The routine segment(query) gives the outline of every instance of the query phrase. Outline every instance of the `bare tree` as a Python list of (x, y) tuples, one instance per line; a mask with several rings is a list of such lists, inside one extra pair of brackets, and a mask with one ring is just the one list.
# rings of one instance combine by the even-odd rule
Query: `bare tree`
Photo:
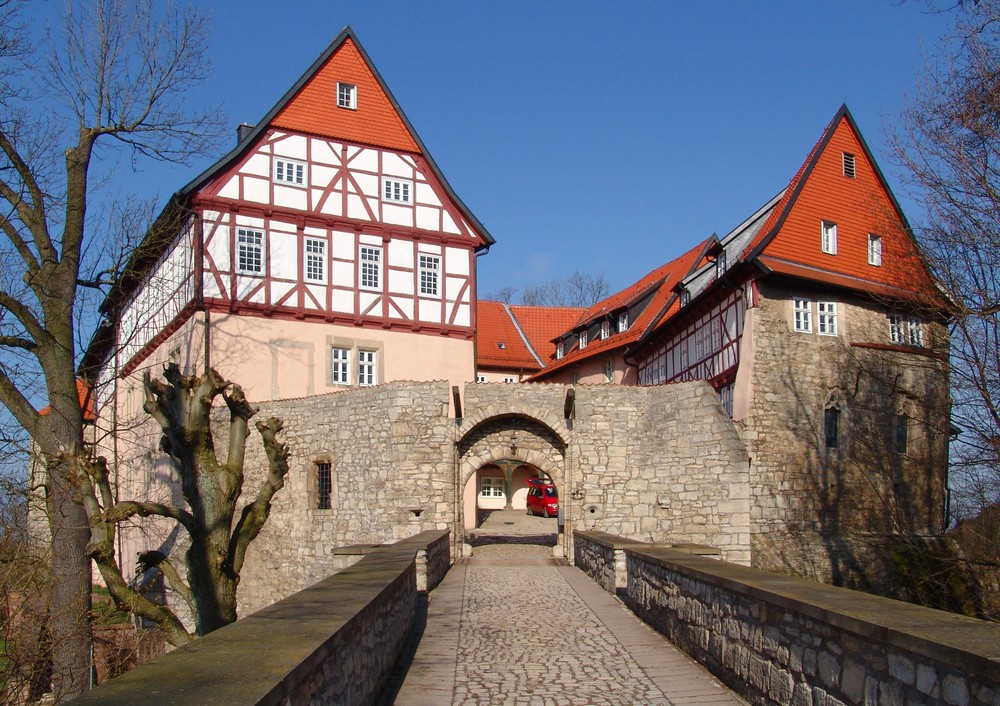
[[(193, 637), (170, 607), (151, 601), (125, 579), (115, 554), (115, 534), (120, 524), (136, 516), (158, 516), (179, 522), (191, 538), (186, 557), (186, 578), (162, 552), (147, 552), (141, 559), (146, 568), (158, 568), (176, 592), (187, 602), (195, 617), (196, 634), (203, 635), (236, 620), (236, 593), (247, 548), (268, 520), (272, 496), (283, 487), (288, 468), (288, 449), (275, 438), (283, 426), (277, 418), (256, 422), (268, 460), (268, 472), (254, 500), (243, 507), (238, 521), (234, 521), (244, 482), (244, 455), (249, 432), (248, 420), (257, 412), (247, 401), (241, 388), (211, 370), (203, 376), (184, 376), (173, 363), (165, 369), (165, 382), (145, 376), (145, 411), (155, 419), (163, 431), (161, 446), (175, 464), (185, 502), (184, 507), (140, 500), (116, 500), (105, 460), (101, 457), (89, 466), (89, 473), (80, 483), (91, 528), (90, 552), (116, 604), (159, 625), (170, 643), (181, 646)], [(211, 423), (213, 401), (221, 394), (230, 413), (228, 444), (224, 461), (217, 458)]]
[(526, 305), (537, 306), (587, 307), (607, 297), (610, 293), (610, 284), (603, 274), (592, 274), (576, 271), (565, 278), (557, 278), (538, 285), (530, 285), (523, 288), (521, 294), (522, 303)]
[(951, 363), (953, 418), (963, 432), (953, 446), (951, 470), (956, 509), (960, 515), (974, 515), (1000, 501), (1000, 4), (997, 0), (951, 3), (944, 12), (953, 12), (954, 25), (908, 103), (894, 137), (897, 154), (926, 205), (926, 219), (918, 234), (932, 269), (956, 307)]
[(92, 469), (84, 444), (82, 410), (76, 384), (75, 367), (79, 350), (81, 286), (99, 286), (117, 275), (90, 279), (83, 274), (88, 244), (88, 217), (95, 159), (123, 148), (136, 157), (180, 162), (214, 144), (222, 126), (217, 110), (186, 106), (180, 95), (207, 77), (205, 19), (192, 9), (155, 9), (151, 0), (70, 0), (63, 11), (61, 26), (35, 47), (24, 47), (16, 0), (0, 4), (0, 248), (0, 402), (28, 434), (47, 472), (46, 507), (50, 528), (53, 589), (52, 602), (62, 608), (50, 625), (55, 645), (53, 682), (58, 700), (82, 691), (89, 683), (90, 534), (87, 513), (79, 501), (79, 483)]

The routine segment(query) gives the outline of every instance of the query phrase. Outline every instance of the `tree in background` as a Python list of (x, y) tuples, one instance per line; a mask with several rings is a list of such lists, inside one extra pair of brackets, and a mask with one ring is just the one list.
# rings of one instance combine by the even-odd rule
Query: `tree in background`
[[(538, 285), (527, 285), (521, 289), (520, 304), (535, 306), (588, 307), (605, 298), (611, 293), (610, 284), (603, 274), (592, 274), (576, 271), (565, 278), (556, 278)], [(503, 302), (509, 304), (513, 303), (518, 290), (511, 287), (504, 287), (497, 292), (484, 298)]]
[(962, 432), (952, 449), (951, 469), (954, 507), (958, 516), (971, 517), (1000, 502), (1000, 0), (979, 0), (955, 5), (954, 24), (940, 51), (927, 68), (906, 107), (894, 138), (898, 156), (926, 205), (926, 221), (917, 234), (934, 273), (956, 307), (951, 356), (952, 368), (953, 419)]
[(35, 45), (26, 44), (26, 5), (16, 0), (0, 0), (0, 402), (30, 439), (46, 471), (45, 498), (50, 534), (54, 612), (49, 623), (53, 642), (53, 683), (58, 700), (79, 692), (89, 685), (90, 533), (86, 511), (79, 501), (79, 483), (94, 471), (84, 445), (83, 418), (75, 372), (86, 307), (93, 300), (85, 294), (111, 282), (121, 274), (106, 266), (113, 246), (94, 234), (88, 211), (95, 194), (95, 164), (123, 149), (128, 157), (182, 162), (215, 144), (222, 124), (217, 109), (185, 105), (182, 93), (205, 80), (207, 73), (205, 19), (193, 9), (154, 9), (151, 0), (72, 0), (61, 7), (60, 26)]

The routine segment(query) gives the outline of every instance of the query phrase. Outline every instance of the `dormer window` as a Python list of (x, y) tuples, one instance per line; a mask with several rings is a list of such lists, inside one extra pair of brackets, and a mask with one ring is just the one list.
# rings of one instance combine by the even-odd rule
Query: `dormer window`
[(585, 329), (580, 332), (579, 339), (579, 347), (581, 350), (587, 346), (588, 342), (588, 331), (589, 330)]
[(680, 306), (687, 306), (690, 302), (690, 292), (686, 289), (681, 289), (679, 294), (680, 298)]
[(875, 266), (882, 266), (882, 239), (879, 235), (869, 234), (868, 237), (868, 264)]
[(628, 330), (629, 323), (629, 319), (628, 312), (626, 311), (618, 314), (617, 325), (617, 329), (618, 333), (622, 333)]
[(357, 109), (357, 86), (353, 84), (338, 82), (337, 87), (337, 107), (355, 110)]
[(856, 159), (854, 154), (844, 152), (842, 156), (843, 158), (843, 172), (844, 176), (852, 179), (856, 178)]
[(836, 255), (837, 251), (837, 224), (827, 221), (822, 221), (821, 226), (821, 246), (822, 252), (827, 254)]
[(727, 269), (727, 262), (725, 250), (721, 250), (716, 257), (716, 279), (720, 279)]
[(565, 342), (561, 340), (556, 343), (556, 359), (558, 360), (563, 358), (565, 354)]
[(611, 324), (610, 320), (606, 320), (602, 322), (601, 329), (601, 338), (606, 339), (610, 337), (611, 333)]

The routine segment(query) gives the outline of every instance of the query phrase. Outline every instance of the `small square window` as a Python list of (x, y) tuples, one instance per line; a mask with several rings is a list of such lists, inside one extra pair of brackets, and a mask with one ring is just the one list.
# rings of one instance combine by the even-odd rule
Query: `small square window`
[(353, 110), (357, 109), (357, 86), (353, 84), (338, 82), (337, 87), (337, 106), (343, 108), (351, 109)]
[(794, 330), (797, 332), (812, 332), (811, 313), (811, 303), (809, 299), (794, 298)]
[(882, 266), (882, 239), (879, 235), (869, 234), (868, 237), (868, 264), (875, 266)]
[(515, 377), (511, 376), (504, 376), (503, 378), (503, 382), (506, 383), (512, 383), (516, 382)]
[(383, 201), (407, 204), (412, 203), (412, 186), (411, 182), (402, 180), (386, 178), (383, 181)]
[(844, 176), (852, 179), (856, 177), (856, 158), (854, 154), (843, 152), (843, 172)]
[(485, 383), (487, 382), (487, 378), (485, 375), (481, 374), (477, 374), (476, 377), (476, 382), (479, 383)]
[(288, 160), (276, 158), (274, 162), (274, 180), (278, 182), (299, 186), (306, 186), (306, 168), (305, 164)]
[(827, 254), (836, 255), (837, 251), (837, 225), (831, 222), (823, 221), (821, 225), (821, 244), (822, 252)]

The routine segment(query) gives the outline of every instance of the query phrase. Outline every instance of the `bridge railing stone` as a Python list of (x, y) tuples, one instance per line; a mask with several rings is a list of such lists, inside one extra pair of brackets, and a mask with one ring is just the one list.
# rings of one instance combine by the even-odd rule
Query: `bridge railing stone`
[[(335, 704), (368, 704), (377, 699), (415, 622), (419, 583), (434, 588), (450, 566), (449, 531), (425, 531), (389, 546), (355, 546), (345, 553), (352, 565), (308, 588), (106, 683), (70, 702), (75, 705), (124, 703), (140, 706), (168, 706), (174, 704), (230, 703), (263, 706), (300, 703)], [(418, 578), (418, 562), (423, 568)]]
[(752, 704), (839, 706), (843, 704), (947, 704), (951, 706), (995, 706), (1000, 703), (1000, 625), (993, 623), (788, 576), (771, 573), (667, 549), (634, 545), (625, 548), (628, 566), (626, 602), (637, 615), (701, 663)]

